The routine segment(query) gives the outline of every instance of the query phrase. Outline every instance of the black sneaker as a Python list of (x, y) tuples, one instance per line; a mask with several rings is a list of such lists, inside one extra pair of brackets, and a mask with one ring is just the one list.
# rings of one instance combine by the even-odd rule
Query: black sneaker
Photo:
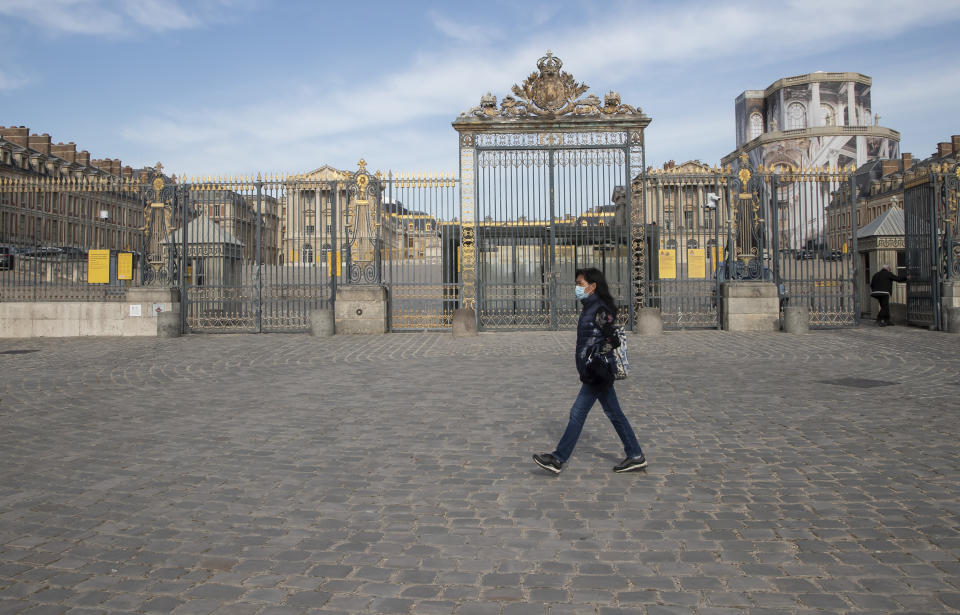
[(613, 471), (619, 473), (632, 471), (642, 469), (648, 465), (644, 455), (641, 454), (639, 457), (629, 457), (625, 459), (619, 464), (613, 468)]
[(549, 453), (543, 453), (539, 454), (534, 454), (533, 457), (534, 461), (541, 467), (555, 474), (559, 474), (561, 472), (563, 463), (560, 461), (553, 455)]

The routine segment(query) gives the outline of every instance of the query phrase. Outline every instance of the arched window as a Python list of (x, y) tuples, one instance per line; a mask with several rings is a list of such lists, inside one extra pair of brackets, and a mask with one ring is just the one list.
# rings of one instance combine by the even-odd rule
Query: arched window
[(787, 129), (789, 130), (806, 128), (806, 111), (804, 105), (798, 102), (792, 102), (787, 108)]
[(312, 244), (307, 243), (302, 247), (303, 263), (312, 263), (314, 259), (314, 252)]
[(757, 112), (753, 112), (750, 117), (749, 140), (755, 139), (761, 135), (763, 131), (763, 120), (761, 114)]
[(823, 117), (825, 127), (826, 126), (836, 126), (836, 115), (832, 107), (823, 103), (820, 108), (821, 108), (821, 113)]

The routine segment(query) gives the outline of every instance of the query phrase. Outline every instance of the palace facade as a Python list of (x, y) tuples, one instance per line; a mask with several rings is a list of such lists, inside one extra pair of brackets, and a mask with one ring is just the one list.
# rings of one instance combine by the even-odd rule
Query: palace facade
[(53, 143), (49, 134), (31, 134), (29, 128), (0, 126), (0, 183), (4, 184), (0, 189), (0, 244), (22, 248), (55, 250), (98, 248), (116, 250), (135, 250), (139, 248), (144, 216), (138, 191), (109, 189), (122, 185), (130, 186), (137, 173), (132, 168), (115, 159), (92, 159), (88, 150), (77, 151), (76, 143)]

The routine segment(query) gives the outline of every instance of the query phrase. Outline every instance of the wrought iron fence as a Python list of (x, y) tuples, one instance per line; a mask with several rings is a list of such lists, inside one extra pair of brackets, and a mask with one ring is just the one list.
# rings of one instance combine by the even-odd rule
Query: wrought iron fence
[[(848, 170), (773, 168), (685, 168), (637, 175), (627, 190), (632, 143), (512, 146), (506, 148), (478, 137), (476, 165), (468, 192), (454, 175), (370, 174), (362, 161), (355, 173), (326, 168), (305, 175), (173, 179), (154, 169), (139, 177), (95, 181), (7, 179), (0, 181), (0, 300), (120, 300), (129, 286), (180, 286), (185, 325), (188, 331), (301, 331), (309, 329), (311, 311), (332, 308), (338, 284), (376, 283), (389, 287), (391, 330), (445, 329), (461, 304), (464, 284), (476, 295), (480, 323), (487, 328), (568, 328), (576, 322), (577, 304), (563, 289), (577, 267), (598, 266), (604, 270), (629, 322), (632, 295), (641, 307), (660, 307), (667, 328), (719, 327), (719, 285), (725, 280), (763, 280), (779, 285), (782, 305), (807, 305), (813, 326), (844, 326), (856, 322), (854, 200)], [(935, 188), (943, 193), (944, 223), (956, 228), (955, 181), (943, 173)], [(940, 258), (949, 271), (958, 265), (953, 231), (942, 234)], [(464, 193), (473, 194), (471, 221), (464, 221)]]
[(382, 281), (389, 289), (391, 330), (399, 331), (444, 329), (451, 326), (453, 311), (459, 306), (460, 288), (460, 230), (459, 183), (452, 173), (442, 174), (389, 173), (382, 181), (382, 201), (378, 223)]
[(144, 211), (142, 206), (140, 181), (130, 178), (62, 178), (0, 177), (0, 301), (120, 301), (124, 296), (126, 288), (141, 283), (142, 266)]
[(745, 160), (737, 167), (720, 169), (695, 162), (647, 174), (644, 196), (646, 306), (660, 308), (666, 328), (720, 327), (720, 284), (726, 281), (750, 280), (774, 283), (778, 287), (781, 306), (802, 305), (809, 309), (811, 326), (819, 328), (854, 325), (858, 318), (855, 272), (856, 236), (855, 194), (850, 183), (851, 170), (830, 168), (802, 169), (784, 166), (754, 168)]
[(941, 282), (960, 279), (960, 207), (958, 203), (960, 191), (960, 164), (933, 163), (918, 166), (910, 170), (905, 176), (904, 213), (906, 269), (910, 276), (906, 285), (906, 315), (908, 323), (942, 330), (945, 326), (942, 313)]

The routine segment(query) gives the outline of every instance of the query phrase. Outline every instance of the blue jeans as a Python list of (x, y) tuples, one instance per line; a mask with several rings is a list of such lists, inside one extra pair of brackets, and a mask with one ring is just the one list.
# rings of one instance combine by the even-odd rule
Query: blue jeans
[(588, 414), (596, 401), (599, 400), (604, 412), (614, 427), (623, 444), (626, 455), (631, 458), (642, 456), (642, 451), (634, 432), (628, 420), (622, 411), (616, 394), (613, 385), (604, 390), (599, 390), (587, 384), (583, 384), (570, 412), (569, 422), (556, 450), (552, 454), (559, 460), (564, 463), (569, 459), (580, 436), (583, 426)]

